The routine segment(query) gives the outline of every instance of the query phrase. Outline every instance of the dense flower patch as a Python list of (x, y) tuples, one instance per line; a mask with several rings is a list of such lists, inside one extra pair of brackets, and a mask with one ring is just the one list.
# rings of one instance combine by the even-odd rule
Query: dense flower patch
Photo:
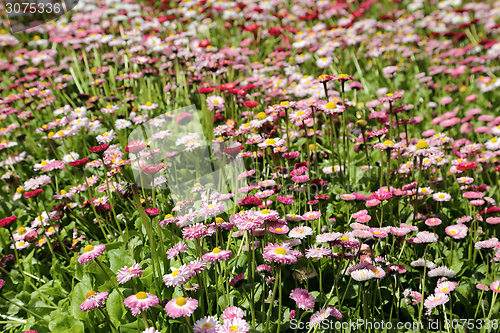
[(181, 332), (230, 333), (295, 331), (302, 323), (310, 332), (333, 331), (320, 324), (351, 321), (421, 322), (427, 331), (435, 321), (455, 323), (442, 331), (498, 332), (500, 243), (495, 232), (500, 221), (499, 190), (500, 155), (499, 2), (441, 1), (278, 1), (121, 1), (81, 0), (72, 12), (54, 21), (14, 35), (2, 19), (0, 37), (0, 167), (1, 171), (0, 238), (0, 327), (2, 332)]

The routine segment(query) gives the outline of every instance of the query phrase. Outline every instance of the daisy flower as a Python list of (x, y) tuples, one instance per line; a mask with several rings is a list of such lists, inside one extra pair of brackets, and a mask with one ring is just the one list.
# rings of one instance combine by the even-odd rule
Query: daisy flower
[(131, 309), (133, 315), (136, 316), (142, 312), (148, 310), (149, 308), (157, 306), (159, 303), (158, 297), (150, 293), (142, 292), (142, 291), (128, 297), (124, 301), (124, 305), (130, 309)]
[(83, 265), (85, 265), (89, 262), (101, 255), (105, 250), (105, 245), (94, 245), (96, 246), (91, 245), (87, 245), (84, 249), (84, 253), (78, 258), (78, 262)]
[(182, 284), (190, 278), (191, 276), (190, 270), (188, 268), (185, 264), (178, 268), (179, 269), (172, 268), (172, 273), (163, 276), (163, 280), (166, 286), (168, 287), (177, 286)]
[(447, 193), (443, 192), (436, 192), (438, 193), (434, 193), (433, 196), (434, 201), (441, 202), (446, 202), (451, 200), (451, 195)]
[(271, 226), (269, 227), (269, 231), (276, 234), (284, 234), (288, 233), (289, 229), (290, 228), (286, 225), (282, 224), (277, 224), (279, 225)]
[(222, 202), (217, 202), (217, 200), (213, 200), (211, 204), (204, 204), (206, 203), (201, 204), (202, 208), (199, 212), (199, 214), (205, 218), (214, 216), (224, 211), (224, 203)]
[(441, 266), (433, 269), (428, 272), (428, 276), (431, 277), (446, 277), (450, 278), (455, 276), (456, 274), (457, 273), (453, 270), (445, 266)]
[(182, 317), (189, 316), (195, 311), (198, 306), (198, 300), (190, 298), (179, 297), (174, 299), (173, 299), (166, 304), (165, 308), (167, 315), (173, 318), (177, 318)]
[(318, 211), (309, 211), (311, 212), (307, 212), (302, 215), (302, 220), (315, 220), (320, 218), (322, 214)]
[(313, 232), (312, 228), (305, 226), (299, 226), (294, 228), (289, 232), (288, 236), (292, 238), (304, 239), (305, 238), (308, 236), (313, 234)]
[(225, 309), (224, 310), (221, 316), (221, 317), (224, 321), (228, 321), (232, 320), (236, 318), (242, 319), (245, 315), (245, 313), (241, 308), (234, 306), (230, 306)]
[(313, 296), (305, 289), (299, 288), (295, 288), (297, 289), (292, 290), (290, 296), (291, 299), (295, 301), (298, 308), (305, 310), (311, 310), (314, 308), (315, 302), (314, 296)]
[(356, 270), (350, 273), (351, 277), (355, 280), (359, 282), (363, 282), (371, 279), (375, 277), (376, 275), (372, 270), (366, 269), (359, 269), (361, 270)]
[(104, 306), (104, 304), (107, 299), (109, 295), (108, 292), (100, 292), (98, 293), (92, 290), (91, 290), (86, 293), (86, 298), (79, 307), (81, 311), (85, 311), (94, 310)]
[(297, 262), (297, 257), (292, 253), (294, 253), (290, 245), (286, 243), (279, 244), (275, 244), (269, 243), (271, 244), (264, 248), (263, 257), (265, 261), (271, 262), (275, 262), (283, 264), (292, 264)]
[(216, 317), (212, 316), (207, 316), (205, 317), (200, 319), (195, 322), (193, 327), (194, 331), (194, 333), (217, 333), (218, 329), (219, 329), (220, 325)]
[(171, 248), (167, 250), (167, 259), (171, 260), (181, 253), (186, 253), (188, 249), (188, 247), (187, 245), (184, 241), (180, 241), (180, 242), (176, 244)]
[(136, 263), (135, 263), (130, 267), (126, 266), (120, 269), (117, 273), (117, 280), (119, 284), (123, 284), (135, 277), (140, 277), (143, 273), (142, 267)]
[(447, 294), (441, 293), (437, 293), (427, 297), (424, 302), (424, 307), (426, 307), (429, 311), (438, 306), (446, 303), (449, 301), (449, 297)]
[(241, 318), (235, 318), (231, 320), (225, 320), (218, 330), (217, 333), (247, 333), (250, 331), (250, 327), (248, 323), (243, 319)]
[(445, 228), (445, 230), (446, 234), (454, 238), (455, 239), (462, 239), (466, 237), (467, 235), (468, 228), (466, 225), (462, 224), (458, 224), (456, 225), (452, 225)]
[(438, 218), (430, 218), (426, 220), (425, 223), (427, 226), (434, 227), (439, 225), (443, 222)]
[(317, 258), (321, 259), (321, 258), (329, 256), (332, 254), (332, 250), (329, 248), (324, 247), (324, 245), (320, 246), (322, 247), (312, 247), (312, 246), (308, 249), (306, 251), (306, 258)]
[(215, 263), (221, 260), (227, 260), (231, 258), (231, 250), (221, 250), (220, 248), (216, 247), (210, 252), (204, 254), (202, 258), (205, 262), (214, 263)]
[(285, 142), (285, 140), (284, 139), (276, 138), (272, 138), (268, 139), (259, 144), (258, 145), (259, 148), (263, 148), (264, 149), (268, 147), (278, 147), (282, 146)]
[(307, 109), (298, 111), (289, 115), (290, 120), (294, 122), (301, 122), (311, 117), (312, 112), (308, 107)]

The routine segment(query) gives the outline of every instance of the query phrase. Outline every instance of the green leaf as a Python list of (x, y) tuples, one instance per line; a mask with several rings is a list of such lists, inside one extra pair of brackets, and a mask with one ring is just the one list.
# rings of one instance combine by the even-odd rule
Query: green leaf
[(49, 325), (49, 329), (53, 332), (64, 333), (84, 333), (84, 325), (81, 321), (77, 319), (72, 315), (69, 314), (67, 306), (64, 307), (56, 311), (52, 312)]
[(111, 272), (116, 272), (125, 266), (129, 267), (133, 265), (135, 261), (134, 261), (124, 249), (121, 248), (108, 251), (109, 260)]
[(126, 316), (126, 310), (124, 309), (122, 297), (120, 295), (117, 290), (113, 290), (113, 291), (109, 296), (106, 302), (106, 308), (110, 318), (113, 324), (117, 327), (121, 326), (121, 322)]

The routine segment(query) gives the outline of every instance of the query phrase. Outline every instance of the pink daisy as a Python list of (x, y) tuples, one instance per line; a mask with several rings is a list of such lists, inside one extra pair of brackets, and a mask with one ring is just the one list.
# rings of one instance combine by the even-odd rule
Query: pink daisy
[(314, 308), (315, 302), (314, 296), (313, 296), (305, 289), (299, 288), (295, 288), (297, 289), (292, 290), (290, 296), (291, 299), (295, 301), (298, 308), (305, 310), (311, 310)]
[(130, 267), (125, 266), (117, 272), (117, 280), (119, 284), (123, 284), (135, 277), (140, 277), (143, 273), (142, 267), (136, 263), (135, 263)]
[(440, 225), (443, 222), (438, 218), (430, 218), (425, 221), (426, 226), (427, 225), (433, 227)]
[(357, 222), (362, 223), (366, 223), (370, 221), (371, 220), (371, 216), (369, 215), (361, 215), (363, 216), (358, 216), (356, 219)]
[(429, 310), (431, 310), (436, 307), (443, 304), (447, 303), (449, 300), (449, 296), (443, 293), (437, 293), (427, 297), (424, 302), (424, 306)]
[(191, 277), (191, 270), (187, 268), (189, 267), (185, 264), (180, 267), (181, 268), (176, 269), (172, 268), (172, 273), (164, 275), (163, 276), (163, 280), (166, 286), (169, 287), (181, 285)]
[(283, 264), (292, 264), (297, 262), (297, 257), (294, 255), (290, 245), (286, 243), (279, 244), (281, 245), (269, 243), (271, 244), (264, 248), (263, 257), (265, 261), (271, 262), (275, 262)]
[(80, 310), (85, 311), (94, 310), (104, 306), (104, 304), (107, 299), (109, 295), (107, 292), (100, 292), (98, 293), (92, 290), (89, 290), (86, 295), (86, 299), (84, 300), (80, 306)]
[(275, 226), (269, 227), (269, 231), (276, 234), (285, 234), (289, 231), (289, 227), (286, 225), (282, 225), (280, 224)]
[(497, 280), (493, 282), (490, 286), (491, 290), (496, 293), (499, 293), (500, 291), (500, 280)]
[(320, 218), (322, 214), (318, 211), (309, 211), (311, 212), (307, 212), (302, 215), (302, 219), (305, 220), (315, 220)]
[(215, 263), (221, 260), (227, 260), (231, 258), (231, 250), (222, 250), (217, 247), (210, 252), (204, 254), (202, 258), (205, 262), (214, 263)]
[(247, 333), (250, 331), (250, 327), (248, 323), (243, 319), (239, 318), (235, 318), (231, 320), (225, 320), (218, 330), (217, 333)]
[(445, 231), (447, 234), (455, 239), (461, 239), (466, 237), (467, 235), (468, 227), (463, 224), (456, 224), (458, 225), (453, 225), (446, 227)]
[(84, 249), (84, 253), (78, 258), (78, 262), (83, 265), (87, 264), (87, 263), (101, 255), (105, 250), (105, 245), (94, 245), (96, 246), (91, 245), (87, 245)]
[(124, 301), (124, 305), (130, 309), (131, 309), (133, 315), (136, 316), (142, 312), (148, 310), (149, 308), (157, 306), (159, 303), (158, 297), (150, 293), (142, 292), (142, 291), (128, 297)]
[(306, 250), (306, 258), (322, 258), (331, 255), (332, 251), (330, 248), (327, 248), (323, 246), (321, 247), (310, 247), (310, 248)]
[(167, 258), (170, 260), (174, 259), (175, 257), (181, 253), (185, 253), (187, 252), (188, 248), (187, 244), (183, 241), (180, 241), (180, 242), (176, 244), (171, 248), (166, 251), (167, 253)]
[(166, 304), (165, 308), (167, 315), (173, 318), (177, 318), (182, 317), (189, 316), (195, 311), (198, 306), (198, 300), (190, 298), (179, 297), (174, 299), (173, 299)]
[(194, 333), (217, 333), (218, 329), (220, 325), (216, 317), (212, 316), (207, 316), (205, 317), (200, 319), (195, 322), (193, 327), (194, 331)]
[(242, 319), (243, 318), (245, 314), (243, 310), (241, 308), (234, 306), (228, 306), (223, 312), (221, 316), (221, 317), (224, 321), (228, 321), (232, 320), (236, 318)]

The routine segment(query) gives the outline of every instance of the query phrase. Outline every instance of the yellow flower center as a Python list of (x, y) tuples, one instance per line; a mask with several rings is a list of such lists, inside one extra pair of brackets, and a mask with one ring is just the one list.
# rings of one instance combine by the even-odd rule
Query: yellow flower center
[(18, 234), (21, 235), (25, 234), (26, 233), (26, 229), (24, 227), (20, 227), (18, 230)]
[(349, 76), (346, 74), (340, 74), (339, 73), (338, 78), (344, 79), (342, 78), (346, 78)]
[(289, 105), (289, 101), (283, 101), (279, 104), (282, 106), (286, 106)]
[(451, 230), (449, 233), (452, 235), (456, 234), (457, 232), (455, 230)]
[(281, 248), (277, 248), (275, 251), (276, 254), (285, 255), (287, 255), (287, 253), (285, 249)]
[(237, 332), (238, 328), (238, 327), (234, 325), (230, 327), (230, 332)]
[(332, 102), (328, 102), (325, 107), (327, 109), (335, 109), (337, 107), (336, 103)]
[(222, 218), (218, 217), (217, 216), (216, 220), (215, 220), (217, 224), (220, 224), (225, 222)]
[(266, 142), (267, 145), (272, 145), (276, 143), (277, 142), (273, 139), (268, 139)]
[(496, 138), (492, 138), (491, 141), (493, 143), (495, 143), (499, 140)]
[(60, 193), (60, 195), (64, 195), (68, 193), (64, 190), (61, 190)]
[(94, 246), (92, 245), (87, 245), (86, 247), (85, 245), (84, 252), (87, 253), (93, 250), (94, 248)]
[(107, 109), (111, 109), (112, 107), (112, 105), (107, 105), (106, 107)]
[(387, 141), (384, 141), (383, 145), (386, 146), (394, 147), (392, 146), (394, 146), (394, 142), (389, 140), (385, 140)]
[(208, 208), (212, 209), (214, 206), (215, 205), (212, 204), (208, 205)]
[(266, 118), (266, 114), (264, 112), (260, 112), (257, 114), (257, 118), (260, 120), (262, 120)]
[(445, 195), (441, 194), (438, 196), (440, 199), (444, 199), (445, 197)]
[(139, 299), (146, 299), (148, 297), (146, 293), (141, 291), (142, 292), (139, 292), (136, 294), (136, 298)]
[(52, 233), (50, 232), (54, 232), (54, 228), (53, 227), (49, 227), (47, 230), (47, 232)]
[(222, 250), (217, 247), (213, 249), (212, 253), (216, 253), (215, 254), (222, 252), (220, 251)]
[(202, 325), (202, 329), (209, 330), (207, 329), (211, 328), (212, 325), (210, 323), (206, 323)]
[(342, 236), (341, 241), (347, 241), (350, 239), (347, 237), (343, 237)]
[(214, 99), (213, 102), (213, 104), (219, 104), (219, 101), (216, 99)]
[(146, 106), (150, 106), (153, 104), (150, 102), (148, 102), (147, 101)]
[(261, 213), (264, 214), (270, 214), (270, 211), (266, 209), (264, 209), (264, 211), (263, 209)]
[(18, 243), (19, 248), (20, 247), (24, 245), (25, 243), (26, 242), (22, 241)]
[(298, 111), (296, 115), (298, 116), (301, 116), (305, 114), (305, 112), (304, 111), (300, 111), (299, 112)]
[(43, 238), (42, 238), (38, 240), (38, 244), (41, 245), (45, 243), (45, 239)]
[(274, 229), (277, 231), (282, 232), (283, 230), (284, 229), (277, 227), (279, 228)]
[(425, 149), (429, 148), (429, 146), (426, 141), (420, 140), (416, 146), (416, 147), (419, 151), (421, 149)]
[(172, 272), (172, 276), (174, 276), (174, 277), (178, 275), (179, 271), (180, 270), (175, 270)]
[(98, 293), (94, 292), (96, 291), (90, 290), (86, 293), (86, 298), (88, 298), (92, 296), (94, 296)]
[(176, 305), (180, 306), (184, 306), (187, 302), (185, 298), (184, 297), (180, 297), (176, 300), (175, 304), (176, 302)]

